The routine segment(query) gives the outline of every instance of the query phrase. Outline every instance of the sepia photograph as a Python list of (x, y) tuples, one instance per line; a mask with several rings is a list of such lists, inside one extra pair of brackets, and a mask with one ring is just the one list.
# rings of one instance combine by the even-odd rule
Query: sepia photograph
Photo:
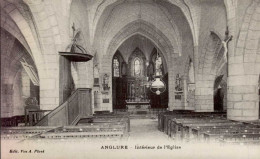
[(1, 66), (1, 159), (164, 159), (260, 159), (260, 0), (0, 0), (1, 22), (0, 34)]

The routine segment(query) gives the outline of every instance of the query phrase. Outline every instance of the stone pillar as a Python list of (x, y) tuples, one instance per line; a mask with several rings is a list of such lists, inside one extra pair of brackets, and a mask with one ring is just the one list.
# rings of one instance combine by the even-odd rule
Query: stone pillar
[[(175, 89), (175, 79), (178, 69), (177, 70), (178, 66), (177, 68), (177, 62), (171, 63), (169, 60), (167, 64), (168, 66), (168, 82), (169, 90), (168, 88), (169, 92), (169, 99), (168, 110), (173, 111), (171, 110), (181, 109), (178, 107), (181, 105), (177, 103), (179, 103), (178, 100), (175, 99), (175, 94), (176, 96)], [(177, 61), (179, 57), (179, 56), (180, 55), (175, 53), (171, 55), (171, 60), (173, 61)]]
[[(233, 35), (234, 38), (230, 42), (228, 46), (228, 79), (227, 86), (228, 84), (227, 101), (227, 118), (232, 120), (245, 121), (255, 120), (259, 118), (259, 103), (258, 88), (259, 72), (255, 64), (256, 54), (258, 46), (258, 38), (254, 38), (253, 34), (254, 35), (258, 36), (257, 31), (259, 27), (258, 22), (254, 18), (250, 18), (254, 13), (257, 18), (258, 13), (254, 12), (257, 5), (257, 3), (255, 0), (247, 9), (245, 17), (249, 17), (249, 19), (244, 18), (244, 20), (239, 31), (239, 35), (236, 35), (237, 31), (237, 27), (236, 6), (232, 6), (231, 3), (228, 10), (228, 23), (230, 35)], [(246, 34), (248, 36), (242, 36)]]
[(195, 78), (195, 82), (194, 105), (194, 110), (197, 112), (210, 112), (214, 111), (213, 100), (213, 86), (214, 80), (213, 82), (214, 76), (210, 74), (204, 75), (199, 70), (199, 50), (198, 46), (194, 46), (194, 58)]
[(188, 99), (187, 101), (188, 97), (188, 93), (187, 89), (188, 91), (186, 76), (185, 76), (183, 80), (183, 98), (184, 96), (183, 104), (185, 108), (185, 110), (188, 106), (188, 101), (187, 103)]
[[(257, 81), (259, 76), (255, 75), (240, 75), (236, 76), (234, 75), (230, 75), (228, 81), (227, 111), (227, 118), (232, 120), (245, 121), (256, 120), (260, 117), (258, 115), (259, 113), (259, 107), (258, 86)], [(230, 69), (231, 73), (232, 69)]]
[[(107, 55), (103, 55), (102, 60), (101, 59), (102, 63), (100, 64), (101, 68), (100, 73), (101, 89), (102, 90), (101, 93), (101, 110), (109, 110), (111, 112), (113, 111), (112, 100), (113, 100), (112, 95), (112, 66), (111, 68), (112, 60), (112, 56)], [(110, 87), (109, 90), (104, 91), (103, 88), (103, 84), (102, 86), (104, 76), (106, 73), (109, 77), (108, 87)], [(105, 102), (104, 100), (105, 98)]]
[(214, 81), (196, 81), (195, 99), (195, 111), (198, 112), (213, 112), (214, 110), (213, 90), (213, 86), (211, 86), (213, 82)]

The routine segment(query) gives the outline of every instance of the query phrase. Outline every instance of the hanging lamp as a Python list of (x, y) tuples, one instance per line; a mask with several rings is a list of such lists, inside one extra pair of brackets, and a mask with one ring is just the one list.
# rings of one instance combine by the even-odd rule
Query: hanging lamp
[[(152, 81), (151, 84), (150, 90), (157, 95), (159, 95), (165, 91), (166, 90), (166, 86), (164, 82), (161, 78), (161, 76), (158, 72), (154, 71), (156, 72), (155, 75), (155, 80)], [(159, 56), (158, 47), (157, 49), (157, 53), (156, 62), (159, 58)]]

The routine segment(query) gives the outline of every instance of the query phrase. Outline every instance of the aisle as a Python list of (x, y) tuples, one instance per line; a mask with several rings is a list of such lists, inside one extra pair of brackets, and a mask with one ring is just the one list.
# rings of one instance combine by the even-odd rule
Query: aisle
[(131, 130), (129, 138), (129, 141), (145, 141), (150, 140), (164, 141), (169, 141), (168, 136), (162, 132), (161, 133), (158, 129), (158, 119), (131, 119), (130, 122), (130, 126)]

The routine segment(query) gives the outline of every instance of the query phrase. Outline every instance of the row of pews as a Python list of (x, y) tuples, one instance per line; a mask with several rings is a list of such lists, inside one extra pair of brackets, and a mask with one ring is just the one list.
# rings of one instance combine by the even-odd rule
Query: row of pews
[(260, 144), (260, 120), (256, 121), (248, 122), (240, 122), (229, 120), (227, 120), (225, 113), (217, 112), (203, 112), (181, 111), (173, 111), (169, 112), (165, 112), (158, 115), (158, 129), (166, 134), (171, 138), (178, 141), (193, 142), (204, 142), (223, 143), (246, 144)]
[(34, 140), (63, 139), (61, 140), (68, 139), (84, 138), (95, 139), (116, 139), (120, 138), (121, 139), (125, 139), (129, 136), (130, 128), (130, 120), (128, 114), (119, 114), (121, 115), (105, 112), (107, 113), (97, 113), (92, 116), (80, 119), (76, 125), (62, 126), (34, 126), (12, 127), (1, 127), (1, 140), (16, 140), (20, 141), (29, 140)]

